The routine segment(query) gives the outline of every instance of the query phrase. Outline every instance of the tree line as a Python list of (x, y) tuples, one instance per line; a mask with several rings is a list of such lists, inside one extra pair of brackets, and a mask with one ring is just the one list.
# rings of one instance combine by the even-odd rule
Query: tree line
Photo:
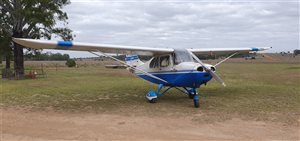
[(24, 56), (24, 59), (27, 60), (31, 60), (46, 61), (59, 61), (66, 60), (70, 59), (70, 56), (68, 54), (54, 53), (48, 52), (44, 53), (38, 52), (26, 52)]
[[(6, 70), (11, 68), (10, 60), (13, 60), (14, 70), (15, 76), (18, 76), (18, 79), (22, 79), (24, 75), (24, 53), (23, 46), (16, 44), (12, 42), (12, 38), (22, 38), (39, 39), (43, 38), (49, 40), (55, 35), (66, 41), (73, 40), (72, 30), (67, 27), (68, 23), (68, 17), (66, 12), (62, 11), (62, 8), (67, 5), (70, 4), (70, 0), (0, 0), (0, 56), (4, 56), (6, 61)], [(29, 51), (33, 51), (35, 50), (26, 49)], [(61, 26), (57, 26), (59, 22)]]

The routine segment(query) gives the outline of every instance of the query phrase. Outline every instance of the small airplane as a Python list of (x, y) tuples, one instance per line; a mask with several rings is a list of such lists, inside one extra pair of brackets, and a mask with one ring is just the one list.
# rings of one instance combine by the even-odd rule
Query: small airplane
[[(198, 94), (197, 89), (202, 85), (207, 83), (213, 78), (224, 86), (226, 86), (224, 82), (216, 73), (216, 67), (238, 53), (249, 53), (266, 50), (273, 47), (263, 47), (241, 48), (193, 48), (189, 49), (169, 48), (140, 47), (136, 46), (126, 46), (118, 45), (98, 44), (84, 43), (65, 41), (49, 41), (19, 38), (15, 38), (12, 40), (16, 43), (29, 48), (40, 49), (52, 49), (78, 51), (87, 51), (95, 55), (108, 57), (126, 66), (130, 72), (146, 80), (159, 85), (156, 91), (149, 91), (146, 95), (146, 97), (150, 103), (156, 103), (158, 98), (164, 95), (169, 90), (172, 88), (176, 89), (187, 95), (189, 98), (193, 99), (194, 107), (199, 108), (199, 98), (200, 94)], [(195, 55), (206, 55), (208, 54), (227, 54), (229, 56), (221, 61), (214, 65), (204, 63)], [(106, 53), (122, 54), (126, 54), (125, 62), (109, 55)], [(143, 62), (139, 59), (138, 55), (146, 55), (153, 56), (149, 61)]]

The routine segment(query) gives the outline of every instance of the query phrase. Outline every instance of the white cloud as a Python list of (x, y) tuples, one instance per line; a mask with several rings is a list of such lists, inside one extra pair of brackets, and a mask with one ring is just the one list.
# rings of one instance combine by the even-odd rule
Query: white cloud
[[(273, 51), (292, 50), (299, 47), (299, 2), (260, 2), (223, 2), (175, 1), (145, 1), (141, 2), (135, 1), (97, 1), (93, 0), (85, 1), (72, 0), (72, 4), (65, 8), (69, 16), (69, 25), (76, 35), (75, 41), (101, 43), (162, 47), (186, 48), (207, 47), (242, 47), (265, 46), (274, 46)], [(78, 56), (85, 56), (85, 53)]]

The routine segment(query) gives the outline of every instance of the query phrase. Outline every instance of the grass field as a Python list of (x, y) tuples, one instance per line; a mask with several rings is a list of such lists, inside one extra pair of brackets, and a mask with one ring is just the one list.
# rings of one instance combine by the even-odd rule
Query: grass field
[(195, 121), (212, 121), (221, 120), (238, 116), (242, 118), (249, 118), (259, 120), (281, 122), (288, 124), (299, 124), (300, 108), (300, 64), (274, 63), (267, 64), (259, 63), (224, 63), (218, 68), (218, 73), (226, 83), (228, 87), (223, 87), (213, 80), (206, 86), (200, 87), (199, 92), (205, 96), (201, 101), (201, 108), (193, 108), (193, 102), (184, 95), (174, 89), (170, 91), (155, 104), (149, 104), (145, 98), (145, 94), (150, 90), (155, 90), (157, 86), (134, 76), (125, 70), (111, 69), (106, 69), (103, 67), (61, 68), (57, 71), (50, 69), (47, 70), (47, 78), (43, 78), (34, 80), (20, 80), (16, 81), (6, 80), (1, 80), (1, 106), (4, 108), (14, 107), (15, 108), (24, 108), (32, 110), (48, 110), (60, 112), (82, 112), (105, 113), (116, 113), (124, 115), (146, 115), (185, 116), (202, 115), (195, 117)]

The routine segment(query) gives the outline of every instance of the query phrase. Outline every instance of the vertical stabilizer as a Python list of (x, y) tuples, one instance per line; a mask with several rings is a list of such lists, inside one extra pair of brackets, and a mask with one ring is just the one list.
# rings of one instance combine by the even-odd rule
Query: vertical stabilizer
[(138, 55), (126, 55), (125, 60), (126, 64), (131, 65), (129, 66), (134, 66), (134, 67), (144, 64), (139, 58)]

